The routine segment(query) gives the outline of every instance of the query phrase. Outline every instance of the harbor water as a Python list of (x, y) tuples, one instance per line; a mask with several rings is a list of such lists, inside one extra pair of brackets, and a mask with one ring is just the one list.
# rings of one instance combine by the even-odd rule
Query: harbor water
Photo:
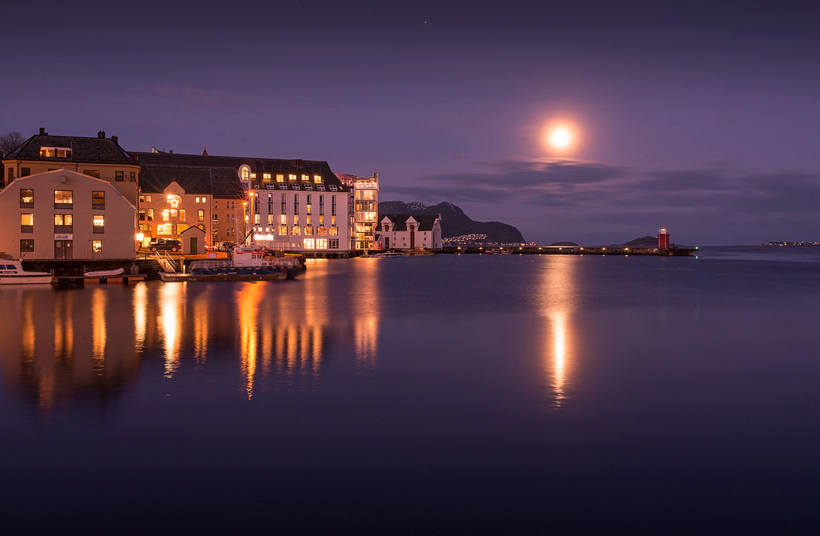
[(545, 534), (634, 532), (643, 534), (816, 533), (820, 483), (820, 354), (817, 331), (820, 302), (820, 247), (787, 248), (701, 248), (695, 257), (512, 255), (444, 255), (375, 259), (310, 260), (300, 280), (262, 282), (162, 283), (157, 281), (66, 289), (28, 287), (0, 288), (0, 427), (3, 431), (0, 479), (3, 533), (225, 534), (244, 531), (295, 534)]

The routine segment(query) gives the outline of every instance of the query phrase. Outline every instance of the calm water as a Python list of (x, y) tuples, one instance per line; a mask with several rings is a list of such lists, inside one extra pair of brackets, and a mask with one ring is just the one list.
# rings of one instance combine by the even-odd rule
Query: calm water
[(0, 396), (2, 527), (6, 533), (65, 533), (67, 527), (95, 533), (234, 533), (244, 530), (287, 533), (614, 533), (815, 533), (820, 493), (820, 371), (817, 330), (820, 304), (820, 248), (704, 248), (696, 258), (517, 256), (460, 256), (312, 261), (303, 280), (288, 282), (113, 285), (70, 290), (0, 288), (1, 385)]

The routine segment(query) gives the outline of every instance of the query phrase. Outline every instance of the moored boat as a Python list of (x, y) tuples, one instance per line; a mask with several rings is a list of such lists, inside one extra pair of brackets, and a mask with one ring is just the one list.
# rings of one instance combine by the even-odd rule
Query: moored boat
[(89, 278), (101, 278), (114, 277), (124, 274), (124, 268), (117, 268), (119, 269), (108, 270), (90, 271), (84, 273), (84, 277)]
[(0, 285), (23, 284), (51, 284), (53, 281), (53, 274), (49, 272), (43, 272), (25, 271), (22, 267), (21, 261), (17, 260), (4, 259), (0, 259)]
[(297, 257), (272, 257), (266, 249), (258, 246), (238, 246), (233, 252), (233, 259), (215, 259), (199, 260), (191, 262), (186, 272), (182, 273), (171, 271), (160, 272), (160, 278), (167, 282), (198, 281), (254, 281), (279, 280), (296, 277), (305, 270)]

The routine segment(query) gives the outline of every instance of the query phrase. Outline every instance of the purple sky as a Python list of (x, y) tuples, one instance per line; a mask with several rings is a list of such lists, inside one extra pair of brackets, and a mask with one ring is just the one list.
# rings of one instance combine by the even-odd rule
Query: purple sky
[[(381, 174), (381, 200), (454, 202), (474, 219), (515, 224), (528, 240), (543, 243), (566, 240), (589, 244), (621, 242), (668, 227), (674, 243), (697, 245), (756, 243), (771, 240), (820, 240), (820, 2), (592, 2), (446, 1), (246, 2), (238, 0), (220, 5), (162, 2), (23, 2), (3, 14), (5, 77), (0, 94), (0, 132), (18, 130), (28, 137), (42, 127), (54, 135), (117, 135), (126, 150), (172, 149), (176, 152), (229, 155), (327, 160), (336, 173)], [(553, 155), (542, 141), (545, 126), (558, 118), (574, 123), (582, 138), (570, 154)]]

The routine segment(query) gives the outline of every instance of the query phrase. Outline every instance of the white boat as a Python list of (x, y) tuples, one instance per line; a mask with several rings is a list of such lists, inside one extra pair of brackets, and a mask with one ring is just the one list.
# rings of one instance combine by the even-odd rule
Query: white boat
[(53, 274), (49, 272), (44, 272), (24, 271), (20, 260), (14, 260), (0, 259), (0, 285), (23, 284), (51, 284), (53, 281)]
[(369, 256), (373, 257), (371, 258), (388, 258), (401, 257), (403, 253), (397, 252), (380, 252), (382, 253), (377, 253)]
[(89, 271), (84, 273), (84, 277), (89, 278), (99, 278), (114, 277), (124, 274), (124, 268), (119, 268), (111, 270)]

